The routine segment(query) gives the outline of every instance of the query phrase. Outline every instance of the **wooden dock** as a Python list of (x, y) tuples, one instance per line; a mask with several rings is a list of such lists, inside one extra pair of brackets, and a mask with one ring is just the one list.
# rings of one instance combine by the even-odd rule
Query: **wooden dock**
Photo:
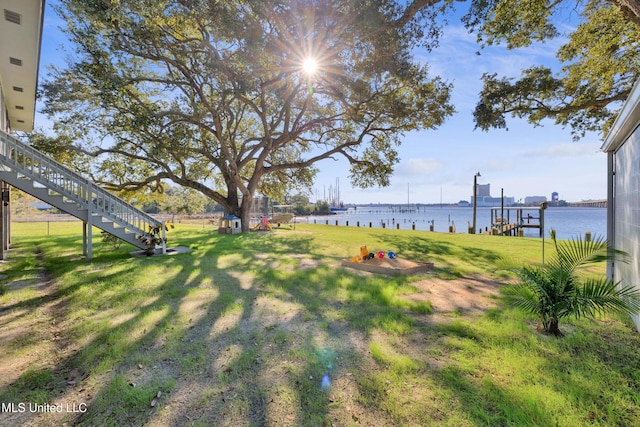
[[(491, 209), (491, 230), (485, 230), (485, 234), (512, 236), (518, 236), (523, 237), (525, 228), (535, 228), (539, 229), (539, 236), (542, 237), (544, 233), (544, 212), (546, 206), (538, 207), (497, 207)], [(516, 215), (511, 215), (513, 211)]]

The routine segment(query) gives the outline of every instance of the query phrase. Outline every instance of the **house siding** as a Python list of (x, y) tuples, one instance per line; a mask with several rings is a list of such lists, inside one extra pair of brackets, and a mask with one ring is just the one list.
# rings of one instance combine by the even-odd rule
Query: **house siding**
[[(630, 255), (631, 262), (617, 262), (612, 265), (613, 270), (610, 274), (613, 279), (627, 286), (633, 286), (640, 289), (640, 159), (640, 127), (636, 129), (614, 153), (613, 206), (613, 234), (612, 239), (615, 249), (624, 251)], [(636, 327), (640, 330), (640, 315), (632, 315)]]
[(7, 109), (6, 108), (3, 90), (1, 84), (0, 85), (0, 131), (3, 131), (7, 133), (9, 132), (8, 123)]
[[(609, 278), (626, 286), (630, 286), (640, 289), (640, 80), (635, 85), (621, 110), (603, 144), (602, 149), (608, 153), (608, 192), (607, 237), (610, 248), (626, 252), (630, 257), (629, 262), (610, 262), (607, 266), (607, 273)], [(640, 332), (640, 313), (631, 316), (637, 328)]]

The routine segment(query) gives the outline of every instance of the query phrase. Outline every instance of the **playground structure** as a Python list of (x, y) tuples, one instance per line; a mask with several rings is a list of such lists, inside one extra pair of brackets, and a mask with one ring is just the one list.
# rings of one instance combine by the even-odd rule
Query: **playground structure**
[(252, 219), (252, 222), (258, 220), (258, 222), (251, 226), (250, 229), (252, 231), (272, 231), (274, 227), (276, 228), (280, 228), (282, 224), (290, 224), (295, 215), (291, 213), (275, 213), (270, 217), (262, 216), (258, 219), (256, 218)]
[(290, 223), (293, 218), (294, 215), (291, 213), (274, 213), (271, 218), (271, 222), (279, 225), (282, 224), (286, 224)]
[(270, 231), (273, 229), (272, 228), (267, 217), (262, 217), (259, 223), (255, 225), (250, 229), (253, 231)]
[(242, 233), (241, 220), (240, 218), (234, 215), (226, 215), (221, 218), (218, 230), (218, 234), (235, 234)]

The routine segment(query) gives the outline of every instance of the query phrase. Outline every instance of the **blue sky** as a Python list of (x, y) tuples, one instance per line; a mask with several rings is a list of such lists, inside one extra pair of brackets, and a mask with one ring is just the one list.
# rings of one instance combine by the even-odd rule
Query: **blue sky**
[[(473, 112), (481, 87), (480, 76), (485, 72), (497, 72), (499, 76), (519, 77), (521, 70), (537, 63), (558, 67), (554, 55), (562, 41), (511, 51), (498, 47), (491, 47), (476, 55), (479, 48), (474, 34), (469, 34), (458, 21), (451, 19), (438, 48), (430, 53), (419, 50), (415, 52), (416, 59), (429, 64), (431, 72), (453, 83), (452, 101), (457, 111), (444, 125), (435, 130), (413, 132), (405, 136), (399, 150), (401, 162), (397, 165), (389, 187), (364, 189), (350, 187), (347, 161), (326, 160), (317, 164), (320, 171), (310, 197), (312, 201), (323, 196), (339, 178), (341, 199), (346, 203), (408, 203), (453, 203), (471, 198), (474, 173), (481, 172), (478, 183), (491, 184), (492, 195), (499, 196), (502, 188), (505, 195), (519, 200), (529, 196), (546, 196), (549, 200), (552, 192), (558, 192), (562, 200), (573, 201), (606, 198), (606, 155), (599, 149), (602, 142), (597, 134), (573, 143), (569, 129), (564, 129), (550, 122), (541, 127), (534, 127), (523, 120), (507, 119), (508, 130), (474, 131)], [(45, 15), (43, 42), (40, 63), (40, 79), (46, 78), (46, 65), (63, 63), (65, 39), (58, 28), (62, 23), (50, 7), (57, 1), (48, 0)], [(576, 17), (567, 16), (560, 24), (568, 31), (578, 22)], [(46, 127), (46, 116), (36, 114), (36, 127)]]

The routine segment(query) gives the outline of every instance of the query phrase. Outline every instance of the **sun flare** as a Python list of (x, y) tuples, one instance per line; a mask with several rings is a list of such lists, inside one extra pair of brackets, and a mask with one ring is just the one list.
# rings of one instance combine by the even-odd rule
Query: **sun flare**
[(317, 62), (314, 58), (310, 57), (304, 60), (302, 68), (305, 73), (311, 75), (316, 73), (318, 69), (318, 64)]

